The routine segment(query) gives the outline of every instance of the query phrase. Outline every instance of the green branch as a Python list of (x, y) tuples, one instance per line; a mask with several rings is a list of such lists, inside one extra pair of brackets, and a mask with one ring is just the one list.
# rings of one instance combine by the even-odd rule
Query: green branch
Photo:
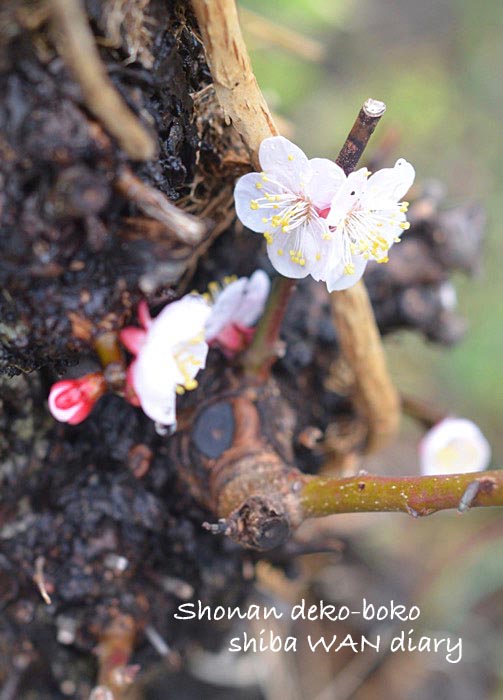
[(503, 506), (503, 469), (477, 473), (430, 476), (416, 476), (398, 477), (363, 475), (339, 479), (333, 478), (305, 477), (299, 496), (303, 518), (317, 517), (340, 513), (359, 512), (406, 512), (415, 517), (428, 515), (437, 511), (456, 508), (462, 512), (473, 506)]

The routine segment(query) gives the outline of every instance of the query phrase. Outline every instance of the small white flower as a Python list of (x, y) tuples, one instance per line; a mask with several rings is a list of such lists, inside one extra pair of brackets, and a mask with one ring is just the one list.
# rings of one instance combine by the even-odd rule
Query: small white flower
[(244, 349), (250, 342), (253, 336), (254, 330), (253, 326), (262, 314), (270, 289), (270, 281), (268, 275), (262, 270), (257, 270), (248, 278), (244, 277), (237, 279), (226, 280), (227, 284), (222, 289), (215, 281), (209, 285), (209, 291), (214, 301), (210, 316), (206, 324), (206, 340), (211, 345), (217, 345), (223, 351), (226, 356), (231, 357)]
[(146, 305), (143, 301), (139, 309), (139, 318), (145, 330), (129, 327), (122, 330), (120, 336), (123, 343), (137, 357), (130, 365), (128, 373), (128, 382), (133, 388), (137, 401), (134, 396), (130, 399), (132, 403), (139, 403), (146, 414), (153, 420), (162, 425), (172, 425), (176, 423), (176, 394), (182, 394), (197, 387), (196, 375), (205, 365), (208, 348), (205, 338), (204, 327), (212, 310), (202, 297), (194, 295), (187, 295), (181, 299), (166, 306), (155, 319), (151, 319)]
[(401, 201), (413, 183), (415, 175), (414, 167), (404, 159), (399, 159), (393, 168), (382, 169), (371, 175), (365, 167), (344, 177), (344, 182), (333, 198), (327, 220), (332, 240), (332, 249), (328, 264), (321, 277), (325, 280), (329, 291), (345, 289), (356, 283), (362, 276), (368, 260), (372, 259), (379, 263), (388, 262), (388, 251), (394, 242), (398, 242), (402, 233), (410, 227), (405, 216), (409, 203)]
[(371, 176), (366, 167), (348, 175), (331, 160), (318, 158), (309, 160), (299, 148), (281, 136), (265, 139), (260, 145), (259, 158), (263, 172), (247, 174), (238, 180), (234, 192), (237, 215), (244, 225), (254, 231), (263, 233), (267, 243), (267, 251), (272, 264), (278, 272), (289, 278), (302, 278), (310, 274), (317, 280), (326, 281), (329, 292), (350, 287), (360, 279), (370, 258), (380, 263), (387, 262), (389, 249), (409, 226), (405, 216), (408, 204), (401, 200), (414, 182), (415, 170), (405, 159), (399, 159), (393, 168), (382, 169)]
[(457, 418), (446, 418), (432, 428), (421, 441), (419, 448), (421, 472), (426, 475), (461, 473), (482, 471), (488, 467), (491, 459), (491, 448), (486, 438), (476, 424), (469, 420)]
[(289, 278), (302, 278), (310, 274), (319, 279), (326, 267), (329, 248), (328, 241), (329, 235), (326, 216), (334, 195), (344, 182), (345, 176), (341, 168), (328, 159), (317, 158), (309, 160), (300, 148), (283, 137), (277, 136), (264, 139), (260, 145), (259, 158), (263, 172), (246, 174), (238, 180), (234, 192), (237, 215), (243, 224), (253, 231), (262, 233), (267, 241), (267, 251), (272, 264), (277, 271)]

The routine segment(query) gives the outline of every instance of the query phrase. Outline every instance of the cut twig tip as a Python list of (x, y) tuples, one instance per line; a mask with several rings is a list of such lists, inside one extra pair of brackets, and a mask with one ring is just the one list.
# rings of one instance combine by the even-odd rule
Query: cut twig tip
[(363, 106), (363, 110), (367, 116), (374, 118), (379, 118), (383, 116), (386, 110), (386, 105), (384, 102), (370, 98), (366, 100)]

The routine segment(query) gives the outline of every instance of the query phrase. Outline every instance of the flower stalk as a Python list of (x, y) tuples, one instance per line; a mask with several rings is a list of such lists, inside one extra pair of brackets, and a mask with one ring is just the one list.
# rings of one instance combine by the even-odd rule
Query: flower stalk
[(241, 359), (246, 375), (255, 377), (260, 381), (265, 381), (269, 375), (271, 367), (282, 352), (280, 337), (280, 331), (283, 319), (290, 299), (296, 287), (296, 280), (279, 276), (274, 279), (264, 312), (259, 322), (252, 342), (248, 350)]

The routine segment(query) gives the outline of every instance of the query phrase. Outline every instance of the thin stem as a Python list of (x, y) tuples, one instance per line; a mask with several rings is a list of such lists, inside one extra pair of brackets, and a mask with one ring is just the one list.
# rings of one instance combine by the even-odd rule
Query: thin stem
[(290, 298), (296, 287), (296, 280), (279, 276), (273, 280), (271, 291), (268, 298), (264, 312), (257, 326), (253, 340), (248, 350), (242, 358), (242, 364), (248, 376), (254, 376), (263, 381), (268, 377), (272, 365), (281, 353), (281, 349), (279, 336), (282, 323)]
[(340, 513), (361, 512), (405, 512), (415, 517), (428, 515), (437, 511), (455, 508), (462, 511), (475, 506), (503, 506), (503, 470), (495, 470), (476, 474), (463, 474), (427, 476), (392, 477), (367, 475), (338, 479), (326, 479), (318, 477), (305, 477), (300, 493), (300, 499), (304, 518), (317, 517)]
[(157, 146), (152, 136), (126, 104), (113, 85), (107, 74), (101, 59), (82, 4), (79, 0), (50, 0), (49, 6), (59, 50), (66, 64), (73, 74), (81, 89), (83, 98), (87, 107), (101, 122), (110, 134), (116, 138), (122, 148), (131, 158), (139, 160), (150, 160), (156, 155)]
[(429, 429), (439, 422), (447, 418), (449, 414), (445, 411), (422, 399), (402, 394), (401, 399), (402, 410), (405, 414), (419, 422), (424, 428)]

